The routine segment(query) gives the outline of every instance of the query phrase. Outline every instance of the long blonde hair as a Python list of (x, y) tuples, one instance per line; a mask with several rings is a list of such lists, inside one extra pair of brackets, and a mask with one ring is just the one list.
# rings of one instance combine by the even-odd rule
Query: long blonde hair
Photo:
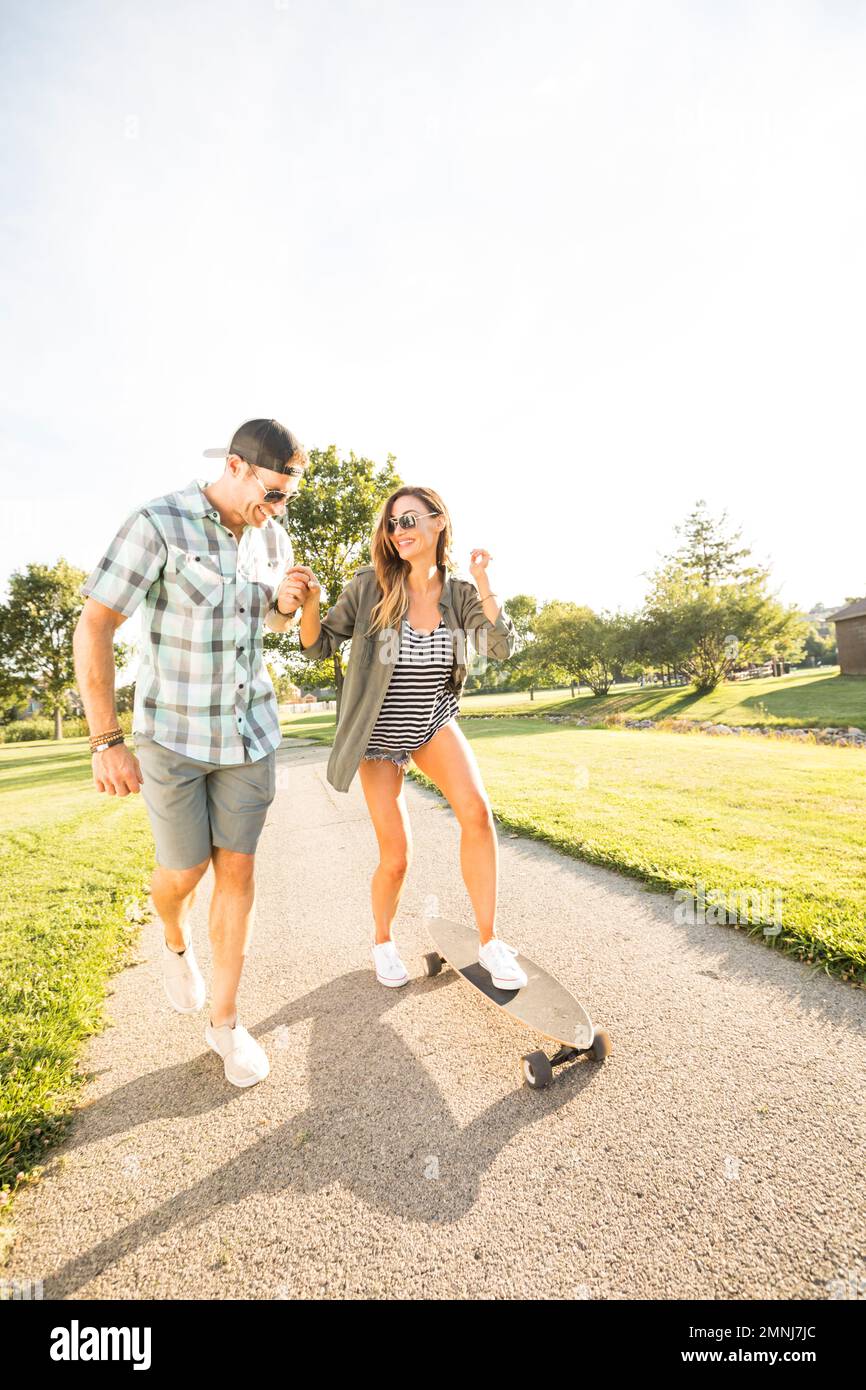
[(382, 596), (373, 609), (371, 615), (370, 635), (385, 628), (397, 627), (409, 609), (408, 577), (410, 566), (401, 557), (386, 525), (394, 501), (403, 496), (411, 496), (425, 503), (427, 511), (442, 515), (445, 523), (437, 538), (436, 563), (444, 581), (455, 567), (450, 555), (452, 528), (450, 516), (440, 495), (431, 488), (406, 485), (393, 492), (384, 503), (378, 515), (371, 543), (372, 563)]

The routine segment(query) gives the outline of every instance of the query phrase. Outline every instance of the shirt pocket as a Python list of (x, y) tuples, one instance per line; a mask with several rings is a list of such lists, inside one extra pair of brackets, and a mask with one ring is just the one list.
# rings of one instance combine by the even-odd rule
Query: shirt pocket
[(180, 607), (187, 609), (195, 607), (213, 608), (222, 601), (224, 590), (224, 579), (218, 567), (218, 560), (205, 551), (187, 550), (170, 544), (166, 577), (173, 596)]
[(278, 558), (271, 560), (266, 556), (261, 554), (252, 555), (245, 554), (238, 557), (237, 576), (239, 582), (251, 584), (260, 591), (266, 604), (270, 604), (276, 593), (285, 568), (285, 562)]

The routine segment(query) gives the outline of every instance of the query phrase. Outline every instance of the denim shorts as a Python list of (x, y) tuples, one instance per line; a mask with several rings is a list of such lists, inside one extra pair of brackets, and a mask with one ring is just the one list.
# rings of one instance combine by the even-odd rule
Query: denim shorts
[(369, 746), (363, 758), (371, 760), (390, 760), (397, 766), (404, 769), (408, 768), (411, 755), (410, 751), (395, 752), (383, 750)]

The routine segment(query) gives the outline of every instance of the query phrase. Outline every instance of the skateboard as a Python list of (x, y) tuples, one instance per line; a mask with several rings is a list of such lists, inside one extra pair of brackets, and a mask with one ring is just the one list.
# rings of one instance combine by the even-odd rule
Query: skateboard
[(604, 1030), (595, 1028), (584, 1008), (556, 978), (520, 953), (515, 958), (528, 977), (527, 986), (507, 991), (496, 987), (490, 974), (478, 961), (478, 934), (475, 928), (441, 918), (433, 918), (426, 921), (427, 931), (436, 950), (424, 956), (424, 971), (429, 978), (437, 975), (445, 964), (451, 965), (461, 978), (486, 999), (518, 1022), (558, 1044), (558, 1051), (551, 1057), (544, 1051), (535, 1051), (521, 1056), (524, 1079), (531, 1089), (547, 1088), (554, 1080), (554, 1069), (582, 1054), (589, 1054), (595, 1061), (602, 1061), (612, 1050), (611, 1040)]

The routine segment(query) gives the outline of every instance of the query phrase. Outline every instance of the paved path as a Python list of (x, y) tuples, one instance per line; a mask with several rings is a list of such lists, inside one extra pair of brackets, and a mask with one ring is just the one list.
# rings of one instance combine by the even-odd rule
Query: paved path
[[(173, 1014), (160, 987), (158, 926), (143, 928), (141, 962), (112, 980), (111, 1027), (88, 1043), (86, 1064), (94, 1074), (67, 1141), (14, 1207), (15, 1243), (3, 1277), (43, 1279), (45, 1298), (516, 1297), (826, 1299), (837, 1282), (866, 1294), (866, 1224), (863, 1207), (864, 996), (723, 927), (676, 925), (672, 897), (501, 830), (501, 934), (561, 976), (612, 1035), (615, 1051), (603, 1066), (581, 1059), (544, 1093), (522, 1086), (518, 1056), (541, 1041), (495, 1013), (447, 972), (429, 981), (420, 972), (428, 894), (443, 915), (472, 918), (458, 870), (458, 828), (446, 803), (411, 783), (407, 789), (417, 844), (396, 933), (415, 979), (399, 991), (377, 985), (368, 957), (368, 884), (376, 849), (357, 778), (346, 796), (325, 782), (326, 748), (289, 745), (278, 754), (278, 793), (260, 845), (258, 919), (244, 980), (241, 1018), (270, 1053), (269, 1080), (245, 1092), (225, 1084), (220, 1061), (203, 1043), (204, 1017)], [(208, 875), (194, 911), (195, 940), (206, 975)]]

